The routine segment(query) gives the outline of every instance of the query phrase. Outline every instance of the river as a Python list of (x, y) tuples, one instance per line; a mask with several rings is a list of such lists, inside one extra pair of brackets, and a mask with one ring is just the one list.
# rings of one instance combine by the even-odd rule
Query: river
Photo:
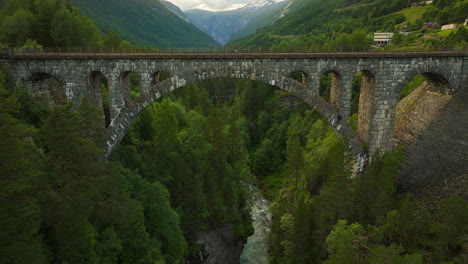
[(240, 260), (241, 264), (268, 264), (268, 238), (270, 233), (271, 213), (269, 210), (270, 202), (265, 198), (260, 190), (256, 186), (248, 186), (250, 195), (248, 202), (248, 204), (251, 208), (251, 214), (253, 222), (254, 234), (248, 238), (241, 255)]

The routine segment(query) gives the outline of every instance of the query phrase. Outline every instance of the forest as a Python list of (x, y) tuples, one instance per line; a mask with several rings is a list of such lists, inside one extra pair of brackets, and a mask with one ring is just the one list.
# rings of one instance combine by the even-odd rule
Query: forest
[[(198, 232), (228, 225), (236, 237), (243, 241), (254, 232), (247, 202), (249, 185), (257, 185), (272, 203), (270, 209), (273, 215), (269, 240), (269, 263), (410, 264), (467, 264), (468, 201), (462, 197), (453, 196), (442, 201), (440, 208), (425, 208), (409, 193), (397, 193), (395, 182), (406, 154), (401, 148), (385, 153), (375, 153), (363, 174), (353, 172), (353, 160), (346, 144), (316, 111), (299, 99), (264, 83), (247, 80), (214, 80), (187, 85), (162, 98), (143, 111), (108, 160), (104, 160), (106, 110), (95, 108), (85, 96), (80, 104), (48, 105), (29, 94), (25, 85), (16, 83), (8, 66), (1, 64), (0, 77), (0, 214), (0, 263), (183, 263), (200, 249), (196, 242)], [(0, 11), (0, 40), (3, 46), (27, 47), (56, 46), (88, 46), (115, 47), (132, 45), (113, 33), (103, 36), (91, 21), (70, 4), (53, 0), (10, 0)], [(344, 28), (333, 42), (369, 44), (365, 29)], [(351, 126), (357, 118), (361, 77), (358, 73), (353, 81)], [(363, 10), (372, 7), (373, 17), (395, 9), (407, 2), (394, 0), (378, 6), (362, 5)], [(336, 25), (318, 26), (313, 21), (296, 30), (298, 34), (311, 30), (320, 36), (320, 30), (334, 30)], [(326, 100), (330, 92), (331, 74), (321, 77), (320, 93)], [(321, 41), (311, 34), (298, 37), (275, 45)], [(402, 90), (401, 97), (407, 95), (424, 81), (420, 75)], [(454, 1), (437, 0), (434, 7), (448, 11)], [(453, 35), (463, 43), (466, 31), (460, 30)], [(346, 25), (348, 11), (344, 10), (341, 23)], [(367, 17), (375, 25), (385, 24)], [(348, 1), (331, 1), (337, 5)], [(276, 29), (280, 34), (288, 27)]]
[[(92, 106), (85, 97), (73, 112), (71, 104), (48, 107), (35, 102), (32, 97), (15, 84), (5, 68), (1, 76), (1, 149), (1, 207), (2, 222), (0, 258), (8, 263), (180, 263), (198, 249), (194, 240), (198, 231), (230, 224), (237, 236), (245, 238), (253, 233), (249, 211), (246, 205), (245, 184), (258, 184), (272, 201), (271, 209), (273, 216), (269, 250), (271, 263), (465, 263), (464, 236), (467, 232), (468, 201), (456, 196), (446, 199), (439, 211), (432, 212), (416, 204), (409, 193), (397, 198), (394, 182), (405, 154), (401, 149), (386, 153), (376, 153), (364, 174), (353, 177), (351, 156), (344, 143), (315, 111), (299, 100), (268, 85), (251, 81), (220, 80), (189, 85), (151, 105), (138, 118), (108, 162), (101, 160), (104, 141), (103, 113)], [(233, 86), (237, 95), (231, 98), (217, 97), (226, 86)]]
[(9, 0), (2, 4), (0, 11), (0, 48), (9, 47), (39, 48), (46, 47), (126, 47), (131, 46), (131, 43), (125, 40), (121, 40), (119, 35), (113, 32), (103, 35), (96, 26), (91, 19), (80, 14), (80, 10), (67, 2), (59, 0)]

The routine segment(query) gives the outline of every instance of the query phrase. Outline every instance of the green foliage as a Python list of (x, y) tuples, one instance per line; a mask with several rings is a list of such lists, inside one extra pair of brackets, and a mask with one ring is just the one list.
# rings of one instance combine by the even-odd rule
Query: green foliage
[(120, 47), (121, 43), (120, 36), (116, 33), (109, 33), (105, 36), (103, 44), (104, 48), (105, 47), (115, 48)]
[[(195, 247), (195, 236), (198, 231), (222, 224), (232, 224), (236, 236), (245, 237), (253, 233), (249, 211), (245, 202), (246, 196), (240, 181), (251, 181), (248, 153), (245, 147), (246, 130), (244, 120), (237, 114), (237, 110), (228, 110), (220, 106), (214, 108), (208, 97), (207, 91), (199, 85), (192, 85), (177, 92), (180, 97), (178, 102), (167, 98), (150, 106), (141, 115), (124, 139), (121, 145), (113, 155), (113, 159), (118, 160), (131, 169), (138, 170), (144, 179), (151, 183), (157, 181), (166, 185), (171, 195), (170, 199), (172, 206), (179, 208), (180, 223), (191, 250)], [(163, 254), (166, 243), (161, 247)], [(174, 244), (173, 249), (181, 247)], [(154, 211), (156, 216), (160, 209)], [(173, 259), (167, 262), (173, 264)], [(155, 222), (165, 222), (160, 220)]]
[(352, 128), (355, 133), (357, 132), (358, 122), (358, 115), (359, 114), (355, 113), (351, 115), (349, 120), (349, 124), (351, 128)]
[[(181, 229), (179, 214), (170, 206), (170, 200), (167, 188), (157, 182), (150, 183), (144, 180), (137, 174), (119, 168), (116, 164), (100, 161), (105, 139), (105, 130), (103, 126), (102, 113), (96, 109), (84, 97), (76, 111), (69, 111), (70, 105), (58, 106), (44, 112), (38, 108), (32, 100), (9, 83), (10, 77), (4, 78), (1, 73), (1, 83), (6, 83), (11, 96), (0, 86), (0, 100), (3, 107), (0, 114), (2, 135), (0, 159), (2, 164), (0, 171), (2, 178), (0, 203), (2, 231), (0, 233), (2, 244), (0, 254), (2, 259), (10, 263), (143, 263), (182, 263), (187, 251), (187, 245)], [(35, 129), (21, 122), (30, 122), (40, 128), (40, 135), (35, 137)], [(18, 104), (14, 94), (18, 95), (20, 99)], [(31, 105), (23, 107), (23, 102)], [(38, 139), (35, 143), (31, 137)]]
[(371, 223), (375, 223), (374, 219), (378, 219), (384, 217), (387, 211), (391, 210), (395, 207), (393, 197), (395, 193), (395, 188), (393, 184), (396, 178), (399, 174), (399, 166), (403, 161), (405, 157), (405, 154), (402, 149), (397, 149), (391, 152), (388, 152), (383, 155), (377, 152), (372, 156), (372, 163), (369, 165), (364, 174), (359, 176), (357, 180), (357, 210), (359, 217), (360, 223), (366, 224)]
[[(419, 45), (429, 39), (441, 45), (446, 42), (446, 38), (432, 34), (424, 34), (420, 32), (423, 22), (436, 21), (441, 25), (448, 23), (462, 23), (466, 17), (468, 10), (468, 2), (464, 0), (448, 1), (444, 0), (440, 3), (408, 8), (414, 1), (402, 0), (380, 0), (358, 1), (332, 0), (301, 1), (295, 0), (288, 7), (288, 14), (271, 25), (259, 30), (254, 34), (231, 42), (228, 46), (272, 46), (277, 50), (291, 50), (296, 49), (314, 51), (367, 51), (373, 43), (368, 36), (375, 32), (391, 32), (398, 31), (400, 26), (407, 25), (413, 33), (412, 39), (407, 39), (401, 43), (401, 35), (395, 35), (396, 39), (389, 48), (394, 49), (414, 45)], [(449, 46), (458, 45), (463, 48), (463, 44), (454, 44), (447, 42)]]
[(200, 29), (184, 20), (169, 10), (159, 1), (135, 0), (131, 1), (119, 0), (100, 1), (90, 0), (70, 0), (73, 4), (81, 9), (84, 14), (94, 21), (101, 31), (105, 33), (116, 32), (124, 39), (136, 45), (143, 46), (186, 46), (191, 47), (198, 46), (217, 46), (218, 44)]
[[(307, 116), (293, 115), (289, 122), (286, 159), (282, 170), (266, 177), (268, 185), (275, 188), (271, 210), (273, 216), (270, 239), (270, 263), (436, 263), (447, 261), (463, 262), (462, 251), (463, 235), (455, 234), (466, 234), (465, 225), (466, 200), (458, 198), (449, 198), (440, 213), (432, 214), (423, 208), (417, 207), (411, 199), (407, 198), (399, 202), (395, 198), (394, 180), (399, 174), (399, 168), (405, 157), (405, 153), (400, 149), (382, 154), (377, 152), (363, 174), (351, 177), (352, 162), (345, 146), (332, 130), (320, 119), (314, 122), (303, 123), (302, 119)], [(306, 131), (306, 142), (301, 144), (302, 130)]]
[(416, 75), (416, 76), (412, 78), (409, 82), (407, 82), (403, 89), (400, 92), (400, 100), (409, 95), (410, 94), (425, 81), (425, 78), (421, 75)]
[(31, 38), (32, 34), (32, 27), (34, 19), (33, 15), (30, 11), (23, 9), (19, 9), (13, 13), (9, 16), (5, 17), (2, 22), (1, 31), (2, 40), (10, 45), (15, 46), (19, 46), (23, 44), (26, 40)]
[(35, 49), (37, 51), (41, 51), (43, 50), (43, 46), (37, 43), (37, 41), (29, 39), (28, 39), (23, 46), (23, 48), (28, 49)]
[(358, 114), (359, 108), (360, 93), (362, 80), (362, 72), (357, 72), (352, 81), (352, 90), (350, 110), (350, 115)]
[(332, 74), (324, 74), (320, 77), (319, 90), (319, 94), (328, 102), (330, 102), (330, 97), (332, 82)]
[[(326, 240), (327, 246), (327, 250), (330, 255), (329, 259), (323, 263), (328, 264), (338, 263), (349, 264), (359, 263), (357, 262), (363, 257), (355, 254), (366, 254), (367, 249), (362, 245), (356, 243), (357, 240), (360, 243), (366, 243), (365, 230), (360, 224), (356, 223), (349, 225), (346, 220), (340, 220), (334, 227), (334, 228), (330, 233)], [(356, 246), (360, 246), (362, 248), (356, 248)], [(362, 250), (366, 250), (363, 252), (358, 252)]]
[(96, 46), (100, 37), (100, 33), (90, 19), (84, 16), (80, 16), (78, 10), (71, 11), (66, 8), (60, 8), (52, 21), (51, 30), (51, 35), (55, 45), (64, 47), (81, 46)]
[(0, 118), (0, 132), (2, 136), (0, 140), (0, 174), (1, 178), (0, 185), (0, 223), (2, 227), (0, 233), (0, 258), (4, 261), (10, 263), (48, 263), (47, 251), (42, 245), (42, 237), (39, 231), (41, 223), (41, 210), (38, 198), (40, 187), (40, 178), (44, 176), (41, 161), (41, 154), (31, 138), (36, 132), (32, 127), (23, 124), (13, 116), (18, 113), (20, 107), (14, 95), (9, 95), (4, 87), (4, 74), (0, 71)]
[(462, 46), (462, 47), (468, 43), (468, 30), (464, 27), (460, 27), (455, 31), (450, 33), (450, 34), (446, 39), (444, 44), (449, 45), (451, 45)]
[(9, 0), (0, 13), (0, 40), (11, 46), (24, 46), (24, 48), (41, 48), (41, 46), (64, 46), (68, 47), (87, 46), (97, 46), (101, 38), (100, 33), (92, 21), (86, 17), (80, 15), (78, 9), (74, 8), (68, 3), (66, 4), (61, 1), (49, 0), (25, 1)]

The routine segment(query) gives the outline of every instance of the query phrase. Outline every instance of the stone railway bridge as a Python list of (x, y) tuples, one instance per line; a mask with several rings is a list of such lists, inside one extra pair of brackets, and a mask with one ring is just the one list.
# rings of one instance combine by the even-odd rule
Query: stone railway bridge
[[(386, 151), (392, 148), (396, 110), (400, 91), (411, 78), (419, 74), (424, 76), (431, 91), (442, 95), (456, 93), (468, 84), (468, 54), (464, 52), (456, 52), (444, 53), (435, 53), (152, 53), (146, 54), (124, 53), (18, 53), (3, 55), (1, 60), (10, 64), (18, 82), (25, 83), (32, 93), (49, 92), (55, 103), (73, 102), (77, 105), (83, 96), (88, 96), (93, 104), (102, 109), (102, 105), (100, 84), (104, 75), (108, 85), (111, 123), (107, 129), (107, 155), (117, 146), (136, 117), (150, 104), (171, 91), (189, 84), (210, 79), (225, 78), (247, 79), (259, 81), (269, 84), (298, 97), (320, 112), (337, 133), (347, 140), (360, 167), (364, 164), (368, 153), (372, 154), (378, 149)], [(360, 95), (358, 130), (355, 134), (349, 125), (352, 80), (357, 72), (361, 72), (363, 76)], [(319, 82), (321, 75), (332, 73), (332, 82), (330, 102), (325, 101), (319, 94)], [(131, 100), (129, 73), (134, 73), (139, 77), (141, 94), (138, 98)], [(303, 74), (302, 83), (290, 78), (290, 73), (299, 71)], [(161, 72), (169, 74), (170, 78), (163, 81), (158, 80)], [(47, 83), (52, 79), (59, 84), (54, 90)]]

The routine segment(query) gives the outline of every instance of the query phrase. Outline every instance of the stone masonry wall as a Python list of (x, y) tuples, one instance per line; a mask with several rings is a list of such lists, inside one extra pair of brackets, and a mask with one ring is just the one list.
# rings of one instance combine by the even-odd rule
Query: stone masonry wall
[(330, 97), (330, 104), (337, 109), (340, 109), (340, 93), (341, 81), (341, 77), (335, 72), (330, 72), (331, 78)]
[[(468, 180), (468, 90), (466, 88), (452, 95), (444, 95), (442, 99), (436, 99), (435, 93), (428, 93), (423, 96), (434, 103), (434, 107), (439, 108), (438, 112), (433, 115), (433, 119), (423, 131), (418, 131), (418, 134), (412, 139), (413, 143), (408, 149), (408, 156), (398, 179), (399, 186), (401, 190), (413, 190), (419, 187), (430, 185), (435, 185), (440, 192), (435, 195), (441, 198), (456, 194), (468, 196), (468, 189), (466, 188)], [(422, 105), (417, 107), (431, 109), (429, 102), (426, 106)], [(449, 188), (445, 188), (447, 186), (453, 186)], [(445, 189), (448, 191), (441, 192)]]
[(371, 73), (366, 71), (362, 71), (362, 79), (360, 91), (358, 118), (358, 137), (366, 146), (369, 142), (369, 134), (372, 116), (372, 109), (374, 97), (374, 90), (375, 82), (374, 78)]
[[(108, 129), (110, 149), (115, 146), (136, 117), (145, 107), (165, 93), (194, 82), (216, 78), (224, 78), (251, 79), (270, 84), (299, 97), (321, 112), (332, 126), (342, 135), (355, 138), (353, 132), (348, 130), (347, 120), (351, 98), (351, 80), (357, 71), (367, 71), (373, 75), (375, 84), (370, 96), (371, 100), (369, 113), (363, 134), (368, 135), (368, 149), (371, 154), (378, 149), (385, 150), (391, 149), (399, 91), (412, 76), (422, 73), (433, 73), (447, 81), (448, 87), (456, 92), (466, 80), (467, 68), (464, 57), (427, 57), (403, 58), (393, 57), (379, 58), (375, 57), (363, 58), (332, 58), (300, 59), (189, 59), (89, 59), (73, 60), (69, 59), (57, 60), (38, 59), (32, 60), (16, 60), (11, 63), (19, 81), (28, 81), (34, 73), (47, 73), (54, 77), (62, 84), (68, 100), (78, 104), (82, 96), (93, 94), (89, 78), (92, 72), (100, 72), (107, 78), (109, 89), (111, 118), (112, 122)], [(339, 107), (334, 108), (318, 96), (318, 86), (320, 77), (323, 73), (333, 71), (340, 75), (339, 90)], [(142, 95), (138, 100), (124, 100), (129, 96), (120, 77), (126, 72), (132, 72), (140, 76)], [(305, 86), (289, 78), (289, 74), (295, 71), (304, 72), (308, 77), (308, 85)], [(155, 72), (164, 71), (171, 75), (170, 79), (151, 86)], [(339, 115), (343, 121), (339, 122)], [(353, 139), (356, 144), (360, 143)]]
[(432, 91), (428, 82), (425, 82), (408, 96), (404, 98), (398, 103), (395, 122), (395, 130), (393, 140), (393, 146), (403, 146), (407, 151), (411, 149), (416, 142), (427, 129), (431, 123), (440, 113), (446, 106), (454, 95)]

